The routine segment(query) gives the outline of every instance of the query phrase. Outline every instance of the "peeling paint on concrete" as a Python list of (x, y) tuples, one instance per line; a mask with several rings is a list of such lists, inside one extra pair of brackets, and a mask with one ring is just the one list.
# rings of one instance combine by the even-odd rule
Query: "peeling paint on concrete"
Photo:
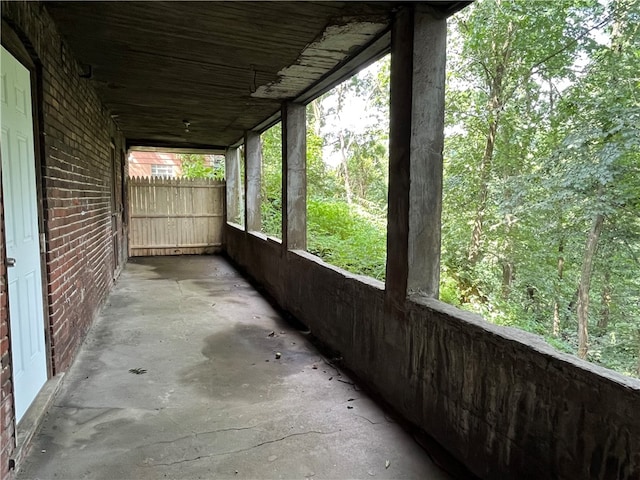
[(308, 45), (294, 64), (283, 69), (278, 74), (278, 80), (258, 87), (252, 96), (258, 98), (264, 98), (280, 100), (295, 97), (307, 88), (310, 82), (317, 81), (348, 57), (356, 49), (364, 46), (373, 40), (375, 36), (388, 26), (387, 21), (353, 21), (331, 25), (324, 31), (320, 39)]

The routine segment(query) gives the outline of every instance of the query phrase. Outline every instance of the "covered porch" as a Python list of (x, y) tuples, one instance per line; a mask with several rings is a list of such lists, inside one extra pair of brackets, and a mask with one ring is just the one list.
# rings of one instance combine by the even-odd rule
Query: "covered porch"
[[(4, 132), (22, 131), (12, 140), (25, 156), (3, 155), (0, 219), (0, 340), (2, 434), (0, 440), (0, 476), (148, 478), (170, 477), (309, 478), (447, 478), (398, 424), (358, 390), (347, 369), (418, 432), (422, 432), (480, 478), (639, 478), (640, 470), (640, 382), (557, 351), (538, 336), (491, 323), (439, 300), (440, 251), (447, 19), (470, 2), (14, 2), (2, 0), (3, 113), (10, 99), (16, 118), (2, 118)], [(385, 283), (331, 266), (306, 251), (306, 104), (387, 52), (391, 52), (387, 258)], [(128, 260), (127, 150), (135, 146), (226, 153), (226, 209), (220, 250), (286, 313), (299, 320), (332, 354), (312, 349), (308, 336), (286, 322), (222, 257)], [(260, 233), (260, 134), (279, 120), (282, 124), (282, 239)], [(12, 277), (25, 262), (10, 242), (25, 224), (30, 243), (29, 290), (19, 291)], [(40, 424), (24, 424), (29, 410), (43, 394), (53, 403), (34, 443), (29, 440)], [(31, 347), (39, 354), (34, 376), (20, 362)], [(11, 85), (5, 82), (5, 58), (13, 67)], [(15, 299), (23, 297), (31, 308), (20, 308)], [(29, 196), (14, 189), (20, 180)], [(57, 397), (53, 385), (63, 384)]]

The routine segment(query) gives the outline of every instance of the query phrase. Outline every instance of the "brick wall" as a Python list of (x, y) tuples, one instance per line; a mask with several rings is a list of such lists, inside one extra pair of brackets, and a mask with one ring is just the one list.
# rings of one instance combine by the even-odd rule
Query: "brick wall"
[[(49, 338), (53, 373), (60, 373), (69, 367), (95, 316), (113, 283), (115, 257), (112, 224), (119, 230), (120, 248), (125, 248), (126, 231), (119, 213), (112, 217), (112, 212), (122, 212), (121, 186), (112, 184), (121, 180), (124, 141), (89, 81), (80, 77), (80, 70), (71, 52), (58, 35), (44, 4), (39, 3), (2, 1), (2, 17), (16, 30), (41, 66), (40, 116), (42, 120), (40, 137), (42, 157), (41, 176), (44, 228), (46, 235), (46, 259)], [(0, 337), (2, 357), (2, 424), (0, 478), (6, 473), (14, 441), (13, 419), (9, 370), (8, 334), (6, 326), (6, 298), (4, 291), (5, 270), (0, 265)], [(116, 148), (112, 156), (112, 141)]]

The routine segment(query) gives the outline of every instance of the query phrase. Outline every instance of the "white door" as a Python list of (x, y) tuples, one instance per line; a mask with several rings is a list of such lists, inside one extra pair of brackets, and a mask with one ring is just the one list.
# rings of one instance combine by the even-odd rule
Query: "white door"
[(20, 420), (47, 379), (46, 354), (44, 335), (44, 320), (40, 257), (32, 111), (31, 104), (30, 72), (2, 47), (0, 69), (2, 184), (3, 192), (5, 225), (10, 326), (16, 421)]

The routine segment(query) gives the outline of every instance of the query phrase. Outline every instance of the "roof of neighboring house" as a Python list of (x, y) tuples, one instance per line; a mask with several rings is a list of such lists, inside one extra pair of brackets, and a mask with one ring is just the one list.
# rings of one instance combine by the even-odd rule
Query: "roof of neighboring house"
[(180, 166), (181, 162), (175, 153), (141, 151), (140, 151), (131, 151), (129, 155), (129, 164), (152, 165), (171, 165)]

